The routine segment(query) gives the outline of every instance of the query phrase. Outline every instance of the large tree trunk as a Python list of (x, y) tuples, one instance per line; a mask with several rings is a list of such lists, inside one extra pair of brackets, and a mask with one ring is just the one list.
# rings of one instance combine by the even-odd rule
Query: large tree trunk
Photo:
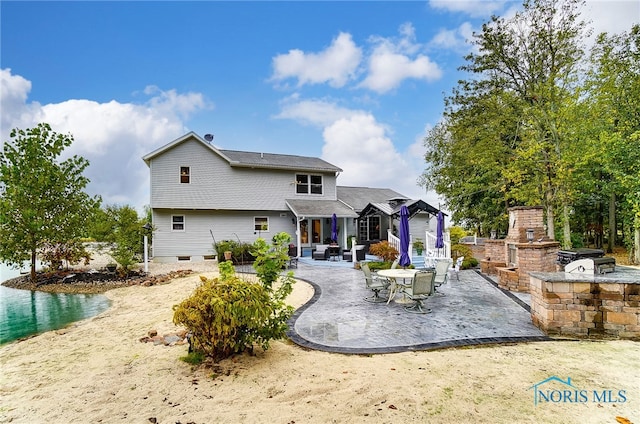
[(565, 202), (563, 205), (563, 236), (564, 240), (563, 245), (563, 249), (572, 249), (571, 232), (570, 223), (569, 218), (569, 207)]
[(617, 233), (616, 226), (616, 221), (615, 206), (616, 198), (615, 193), (612, 192), (609, 198), (609, 203), (608, 226), (608, 236), (607, 253), (612, 253), (615, 246)]
[(30, 278), (32, 283), (36, 283), (36, 251), (32, 249), (31, 256), (31, 261)]
[(547, 234), (550, 239), (555, 240), (555, 234), (554, 215), (552, 198), (553, 198), (552, 188), (551, 188), (550, 184), (547, 186), (545, 198), (546, 203), (545, 207), (546, 211), (547, 229)]
[(631, 262), (634, 264), (640, 264), (640, 228), (636, 227), (634, 230), (634, 246), (633, 246)]

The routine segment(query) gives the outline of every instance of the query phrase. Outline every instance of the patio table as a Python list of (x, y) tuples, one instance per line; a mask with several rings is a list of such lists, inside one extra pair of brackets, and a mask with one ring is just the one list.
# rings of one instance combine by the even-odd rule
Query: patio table
[(335, 261), (339, 260), (340, 251), (340, 247), (337, 245), (331, 245), (328, 247), (329, 255), (329, 260)]
[[(378, 275), (389, 279), (391, 283), (387, 304), (391, 303), (390, 302), (396, 294), (399, 285), (406, 286), (404, 282), (406, 278), (412, 279), (418, 271), (417, 269), (409, 269), (397, 268), (395, 269), (389, 269), (379, 270), (377, 273)], [(399, 279), (402, 279), (404, 283), (400, 284), (396, 281)]]

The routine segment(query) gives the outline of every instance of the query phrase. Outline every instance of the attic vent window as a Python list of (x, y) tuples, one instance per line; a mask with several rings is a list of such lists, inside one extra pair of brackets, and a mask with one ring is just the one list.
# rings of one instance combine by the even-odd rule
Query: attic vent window
[(190, 183), (190, 167), (180, 167), (180, 183), (184, 183), (186, 184)]

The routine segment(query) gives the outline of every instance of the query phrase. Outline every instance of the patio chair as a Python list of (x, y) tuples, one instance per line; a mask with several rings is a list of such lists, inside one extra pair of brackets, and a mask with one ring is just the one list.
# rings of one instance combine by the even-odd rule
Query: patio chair
[(459, 281), (459, 272), (461, 268), (464, 258), (464, 256), (461, 256), (457, 258), (455, 266), (455, 271), (457, 280)]
[(444, 259), (437, 262), (435, 268), (434, 290), (435, 294), (444, 295), (444, 293), (437, 291), (438, 287), (444, 285), (448, 280), (448, 274), (452, 261), (449, 259)]
[(380, 297), (380, 291), (388, 289), (390, 282), (385, 278), (372, 274), (366, 262), (365, 262), (360, 265), (365, 277), (366, 286), (374, 292), (373, 296), (363, 298), (365, 301), (373, 303), (382, 303), (387, 301), (387, 299)]
[(317, 260), (328, 260), (329, 258), (329, 245), (327, 244), (319, 244), (315, 246), (315, 247), (312, 251), (312, 259)]
[(413, 277), (411, 285), (403, 288), (402, 291), (411, 299), (415, 301), (413, 305), (403, 308), (408, 312), (425, 314), (431, 312), (431, 309), (423, 309), (423, 305), (422, 301), (426, 299), (434, 293), (434, 287), (435, 271), (418, 271)]

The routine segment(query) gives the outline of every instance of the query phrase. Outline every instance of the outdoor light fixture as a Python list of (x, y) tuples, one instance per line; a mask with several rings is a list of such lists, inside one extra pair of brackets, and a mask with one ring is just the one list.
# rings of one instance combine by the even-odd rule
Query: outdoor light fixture
[(495, 230), (491, 230), (490, 234), (490, 238), (492, 239), (496, 239), (497, 237), (497, 231)]
[(534, 238), (534, 230), (532, 229), (527, 229), (526, 232), (526, 236), (529, 243), (532, 243)]

